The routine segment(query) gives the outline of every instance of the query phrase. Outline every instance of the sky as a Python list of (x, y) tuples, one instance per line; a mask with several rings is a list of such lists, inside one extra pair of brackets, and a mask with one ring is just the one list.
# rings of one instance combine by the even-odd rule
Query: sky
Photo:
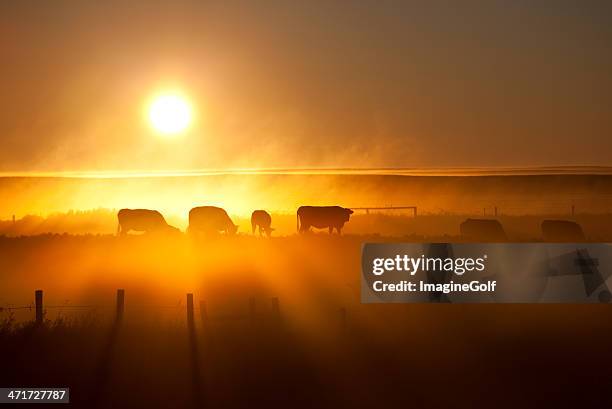
[[(495, 167), (612, 165), (612, 3), (608, 1), (569, 0), (409, 1), (158, 1), (21, 0), (0, 2), (0, 172), (111, 171), (154, 171), (237, 168), (398, 167)], [(159, 138), (146, 122), (145, 108), (153, 96), (166, 90), (178, 90), (191, 102), (195, 120), (187, 132), (174, 138)]]

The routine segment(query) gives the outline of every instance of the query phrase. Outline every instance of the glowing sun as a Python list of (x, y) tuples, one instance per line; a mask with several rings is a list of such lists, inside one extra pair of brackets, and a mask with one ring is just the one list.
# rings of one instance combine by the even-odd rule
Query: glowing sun
[(151, 126), (159, 133), (166, 136), (172, 136), (184, 132), (189, 126), (192, 120), (192, 110), (188, 101), (180, 95), (167, 93), (160, 95), (154, 98), (151, 103), (148, 110), (148, 118)]

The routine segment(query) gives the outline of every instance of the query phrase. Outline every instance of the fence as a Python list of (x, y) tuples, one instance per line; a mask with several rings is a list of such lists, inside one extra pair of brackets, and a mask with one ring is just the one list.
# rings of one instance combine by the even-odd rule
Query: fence
[[(44, 324), (47, 309), (77, 309), (81, 310), (92, 309), (113, 308), (113, 306), (103, 305), (45, 305), (44, 302), (43, 290), (36, 290), (34, 294), (34, 303), (20, 306), (8, 306), (0, 307), (0, 312), (10, 312), (14, 310), (25, 310), (34, 311), (34, 322), (38, 325)], [(225, 314), (210, 315), (208, 305), (206, 300), (199, 300), (199, 315), (202, 328), (206, 329), (210, 327), (211, 322), (216, 321), (244, 320), (253, 322), (258, 320), (264, 316), (259, 308), (255, 297), (248, 298), (248, 308), (245, 314)], [(125, 289), (117, 289), (114, 310), (114, 319), (116, 323), (121, 323), (124, 319), (126, 308), (126, 304)], [(186, 293), (186, 300), (185, 309), (188, 326), (195, 325), (195, 310), (196, 310), (193, 293)], [(280, 322), (281, 318), (281, 312), (280, 301), (278, 297), (269, 298), (270, 303), (269, 313), (267, 317), (276, 322)], [(338, 310), (338, 320), (340, 328), (346, 328), (347, 322), (347, 309), (343, 307)], [(182, 306), (147, 305), (145, 306), (136, 306), (147, 309), (164, 308), (183, 308)]]
[[(584, 200), (576, 199), (557, 202), (552, 202), (548, 201), (544, 202), (540, 199), (499, 199), (495, 200), (485, 199), (472, 199), (469, 206), (462, 205), (448, 214), (470, 214), (496, 217), (503, 214), (510, 215), (559, 215), (576, 216), (577, 214), (600, 213), (608, 213), (612, 211), (612, 197), (607, 197), (596, 201), (596, 206), (591, 197)], [(372, 212), (377, 212), (384, 211), (389, 212), (406, 210), (411, 213), (413, 217), (417, 217), (418, 213), (418, 206), (402, 206), (388, 205), (386, 206), (354, 207), (349, 208), (354, 211), (363, 211), (367, 216)], [(433, 209), (426, 209), (424, 214), (437, 214)], [(438, 211), (443, 214), (446, 210), (439, 207)]]
[(391, 211), (394, 210), (408, 210), (412, 211), (414, 217), (418, 216), (417, 215), (417, 206), (385, 206), (383, 207), (350, 207), (351, 210), (356, 211), (365, 211), (366, 215), (370, 213), (370, 211), (383, 210)]
[[(194, 407), (205, 407), (210, 394), (210, 373), (207, 369), (207, 355), (215, 345), (215, 338), (210, 330), (210, 323), (215, 320), (222, 320), (227, 317), (210, 316), (206, 300), (199, 300), (199, 316), (201, 323), (200, 332), (203, 336), (201, 342), (196, 327), (196, 301), (193, 293), (187, 293), (185, 306), (186, 320), (186, 332), (189, 342), (189, 358), (192, 395), (189, 399), (193, 401)], [(92, 391), (83, 391), (83, 397), (90, 407), (108, 407), (112, 397), (111, 374), (113, 370), (113, 364), (117, 359), (117, 345), (122, 342), (118, 335), (121, 331), (126, 311), (131, 308), (124, 289), (117, 289), (114, 307), (114, 319), (100, 353), (93, 376)], [(10, 307), (6, 310), (21, 309), (34, 310), (34, 325), (36, 329), (45, 328), (45, 313), (48, 308), (62, 308), (66, 306), (45, 306), (43, 290), (35, 290), (34, 295), (34, 304)], [(276, 331), (281, 328), (281, 309), (279, 297), (271, 297), (269, 312), (273, 320), (267, 322), (274, 324), (263, 327), (275, 335), (282, 337), (285, 331)], [(232, 319), (241, 319), (251, 323), (259, 322), (262, 316), (258, 308), (258, 303), (255, 297), (250, 297), (243, 314)], [(340, 308), (337, 318), (338, 332), (341, 340), (347, 339), (347, 308)], [(99, 308), (103, 306), (72, 306), (79, 308)], [(261, 327), (252, 325), (259, 332)], [(268, 331), (260, 331), (267, 336)]]

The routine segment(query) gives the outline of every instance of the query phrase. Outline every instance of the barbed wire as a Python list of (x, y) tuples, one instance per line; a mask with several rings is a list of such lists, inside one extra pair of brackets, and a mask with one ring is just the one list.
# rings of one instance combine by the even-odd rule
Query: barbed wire
[[(116, 309), (116, 305), (44, 305), (42, 309)], [(134, 305), (130, 305), (129, 308), (132, 309), (185, 309), (187, 305), (163, 305), (141, 304)], [(0, 312), (6, 311), (26, 309), (33, 310), (35, 309), (35, 305), (31, 305), (19, 306), (0, 306)], [(201, 307), (194, 305), (193, 309), (198, 309)]]

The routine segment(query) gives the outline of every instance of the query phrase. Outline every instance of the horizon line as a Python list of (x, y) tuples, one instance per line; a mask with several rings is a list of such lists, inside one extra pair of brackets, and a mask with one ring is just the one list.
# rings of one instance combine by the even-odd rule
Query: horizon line
[(560, 166), (489, 167), (485, 166), (475, 167), (421, 167), (417, 168), (401, 167), (325, 167), (269, 168), (222, 168), (179, 170), (116, 170), (98, 171), (94, 170), (84, 171), (26, 171), (0, 172), (0, 178), (25, 178), (29, 177), (44, 178), (134, 178), (157, 177), (188, 177), (234, 175), (335, 175), (410, 176), (489, 176), (586, 175), (612, 175), (612, 166), (598, 165), (558, 165)]

